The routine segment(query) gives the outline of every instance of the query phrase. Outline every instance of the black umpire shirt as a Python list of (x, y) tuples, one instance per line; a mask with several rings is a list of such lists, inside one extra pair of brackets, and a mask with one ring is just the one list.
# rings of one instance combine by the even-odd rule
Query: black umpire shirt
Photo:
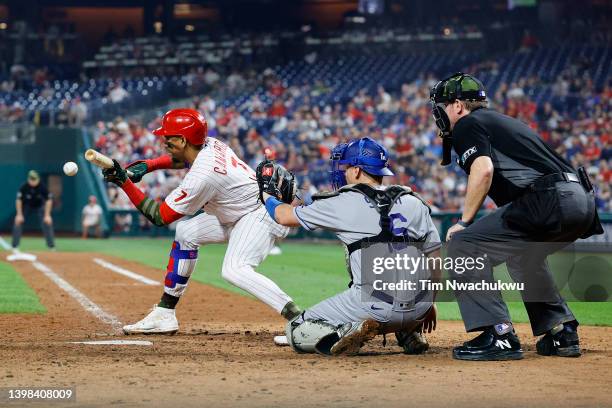
[(52, 195), (48, 191), (46, 187), (40, 182), (36, 187), (32, 187), (31, 185), (26, 182), (20, 188), (17, 194), (17, 199), (20, 199), (24, 208), (27, 207), (31, 209), (37, 209), (44, 205), (46, 201), (52, 198)]
[(491, 158), (494, 168), (493, 180), (488, 194), (498, 207), (513, 201), (524, 193), (525, 189), (541, 176), (554, 173), (565, 172), (575, 172), (571, 165), (553, 150), (541, 139), (537, 133), (521, 121), (487, 108), (479, 108), (457, 121), (452, 132), (453, 142), (453, 147), (458, 156), (458, 164), (468, 174), (472, 163), (477, 157), (486, 156)]

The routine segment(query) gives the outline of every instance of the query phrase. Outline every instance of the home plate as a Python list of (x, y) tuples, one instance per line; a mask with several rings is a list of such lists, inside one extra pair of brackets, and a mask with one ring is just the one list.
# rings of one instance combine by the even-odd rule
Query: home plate
[(278, 346), (288, 346), (289, 344), (286, 336), (274, 336), (274, 343)]
[(76, 344), (97, 345), (129, 345), (150, 346), (154, 344), (150, 341), (134, 340), (106, 340), (102, 341), (89, 341), (71, 342), (68, 343), (72, 344)]

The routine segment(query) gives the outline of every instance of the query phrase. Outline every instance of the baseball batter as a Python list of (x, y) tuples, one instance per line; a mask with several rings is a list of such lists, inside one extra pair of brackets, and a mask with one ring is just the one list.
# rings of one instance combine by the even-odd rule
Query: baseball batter
[(428, 346), (421, 334), (421, 330), (430, 331), (435, 328), (436, 315), (431, 296), (418, 297), (412, 302), (404, 302), (399, 298), (374, 290), (368, 300), (364, 301), (362, 290), (363, 279), (361, 261), (362, 245), (366, 242), (421, 242), (427, 255), (437, 251), (441, 245), (439, 236), (431, 218), (428, 207), (410, 189), (399, 186), (382, 186), (382, 177), (393, 174), (387, 167), (387, 153), (385, 148), (370, 138), (363, 138), (336, 147), (332, 153), (332, 180), (337, 192), (316, 197), (311, 205), (294, 208), (277, 200), (285, 180), (283, 167), (266, 160), (258, 166), (257, 176), (268, 213), (278, 223), (287, 226), (301, 226), (307, 230), (324, 229), (335, 232), (338, 238), (346, 245), (351, 282), (349, 289), (322, 302), (305, 311), (286, 326), (287, 340), (296, 351), (329, 354), (355, 354), (364, 343), (378, 334), (396, 332), (399, 344), (410, 354), (421, 354)]
[[(170, 156), (133, 163), (128, 167), (134, 175), (129, 179), (126, 171), (114, 160), (114, 168), (103, 171), (105, 180), (119, 185), (126, 193), (134, 205), (155, 225), (162, 226), (178, 220), (164, 282), (164, 292), (158, 305), (142, 321), (122, 327), (125, 333), (175, 333), (179, 328), (175, 313), (175, 307), (186, 289), (188, 281), (196, 266), (199, 247), (205, 244), (227, 242), (228, 246), (222, 268), (222, 275), (225, 280), (257, 297), (290, 320), (301, 313), (290, 297), (286, 294), (271, 280), (255, 271), (274, 245), (275, 241), (288, 235), (288, 228), (279, 225), (270, 220), (258, 199), (258, 188), (254, 171), (241, 160), (236, 155), (226, 144), (217, 139), (207, 137), (207, 122), (197, 111), (192, 109), (174, 109), (164, 115), (161, 126), (152, 133), (165, 139), (165, 146)], [(189, 167), (189, 171), (178, 187), (169, 194), (160, 205), (145, 195), (133, 182), (141, 179), (144, 174), (159, 169), (178, 168)], [(196, 215), (201, 209), (205, 212)]]

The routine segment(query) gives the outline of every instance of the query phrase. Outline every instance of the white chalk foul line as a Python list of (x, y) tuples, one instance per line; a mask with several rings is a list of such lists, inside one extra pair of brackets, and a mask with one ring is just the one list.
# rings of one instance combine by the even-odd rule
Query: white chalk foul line
[(13, 253), (5, 258), (10, 262), (19, 261), (29, 261), (31, 262), (36, 261), (37, 257), (36, 255), (21, 252), (17, 249), (11, 247), (0, 235), (0, 246), (4, 249)]
[(7, 250), (12, 250), (12, 248), (4, 238), (0, 236), (0, 245), (3, 249), (9, 251)]
[(104, 340), (102, 341), (81, 341), (69, 342), (69, 344), (75, 344), (96, 345), (131, 345), (150, 346), (154, 344), (150, 341), (134, 340)]
[[(58, 286), (65, 291), (71, 296), (87, 311), (92, 314), (103, 322), (111, 325), (116, 328), (121, 327), (122, 323), (113, 315), (104, 311), (96, 304), (45, 265), (40, 262), (34, 260), (37, 258), (35, 256), (32, 261), (32, 265), (50, 279)], [(11, 250), (15, 254), (20, 254), (19, 250), (13, 249), (0, 235), (0, 246), (6, 250)]]
[(155, 286), (159, 286), (160, 284), (159, 282), (148, 278), (128, 270), (118, 266), (99, 258), (93, 258), (93, 261), (97, 264), (103, 267), (125, 276), (143, 283), (147, 285)]
[(122, 324), (115, 316), (103, 310), (96, 304), (79, 291), (69, 283), (54, 272), (48, 267), (40, 262), (37, 261), (32, 263), (34, 267), (40, 271), (50, 279), (58, 286), (66, 292), (72, 297), (87, 311), (103, 322), (111, 325), (114, 327), (120, 327)]

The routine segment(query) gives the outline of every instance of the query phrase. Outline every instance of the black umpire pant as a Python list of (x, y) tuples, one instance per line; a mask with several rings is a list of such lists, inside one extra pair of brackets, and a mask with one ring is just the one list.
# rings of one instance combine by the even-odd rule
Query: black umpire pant
[(54, 236), (53, 225), (48, 225), (44, 223), (44, 207), (35, 208), (24, 206), (23, 209), (24, 222), (20, 225), (14, 224), (12, 234), (12, 248), (18, 248), (21, 238), (25, 222), (30, 216), (34, 215), (37, 217), (46, 240), (47, 248), (54, 248)]
[[(594, 222), (596, 210), (593, 192), (587, 193), (580, 183), (562, 181), (540, 191), (530, 192), (477, 221), (465, 229), (454, 234), (448, 245), (448, 255), (453, 258), (462, 257), (486, 256), (485, 268), (477, 272), (453, 273), (453, 277), (459, 281), (493, 281), (493, 267), (505, 262), (511, 277), (517, 282), (524, 282), (526, 290), (521, 292), (534, 335), (542, 335), (560, 323), (575, 321), (574, 316), (556, 287), (546, 261), (548, 255), (568, 245), (585, 234)], [(470, 332), (500, 323), (511, 321), (508, 309), (499, 290), (482, 291), (463, 290), (455, 292), (466, 330)], [(545, 242), (548, 244), (534, 244), (538, 242)]]

